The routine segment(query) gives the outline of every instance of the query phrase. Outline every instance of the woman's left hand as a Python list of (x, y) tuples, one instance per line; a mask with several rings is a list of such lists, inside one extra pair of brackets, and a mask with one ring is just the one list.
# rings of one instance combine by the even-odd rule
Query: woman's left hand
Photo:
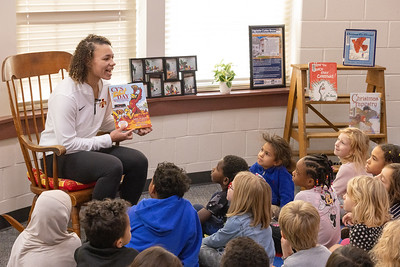
[(151, 132), (152, 131), (152, 127), (147, 127), (149, 128), (141, 128), (134, 131), (134, 132), (140, 136), (143, 136)]

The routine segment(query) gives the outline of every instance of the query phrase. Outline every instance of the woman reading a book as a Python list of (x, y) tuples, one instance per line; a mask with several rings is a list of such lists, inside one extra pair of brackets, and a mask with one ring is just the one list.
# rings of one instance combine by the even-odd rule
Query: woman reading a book
[[(136, 204), (140, 196), (147, 177), (148, 161), (144, 154), (137, 150), (125, 147), (112, 145), (111, 143), (133, 139), (133, 130), (126, 131), (122, 128), (115, 129), (115, 125), (113, 120), (111, 103), (108, 88), (114, 66), (114, 56), (110, 41), (105, 37), (94, 35), (89, 35), (78, 44), (75, 51), (70, 64), (69, 76), (62, 80), (53, 91), (48, 101), (48, 111), (45, 129), (41, 135), (40, 145), (63, 145), (66, 149), (66, 153), (58, 158), (58, 176), (84, 183), (96, 182), (93, 193), (93, 199), (114, 198), (119, 190), (121, 198), (128, 200), (131, 204)], [(52, 154), (47, 154), (46, 159), (46, 165), (48, 173), (52, 173)], [(137, 135), (144, 135), (150, 132), (152, 128), (145, 128), (137, 131)], [(97, 136), (98, 131), (111, 132), (108, 134)], [(122, 174), (126, 175), (121, 183)]]

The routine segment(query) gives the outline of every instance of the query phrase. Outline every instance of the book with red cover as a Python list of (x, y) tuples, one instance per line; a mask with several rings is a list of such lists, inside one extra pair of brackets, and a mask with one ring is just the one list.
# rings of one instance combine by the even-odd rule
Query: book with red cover
[(149, 114), (148, 105), (146, 99), (146, 91), (144, 87), (143, 83), (129, 83), (131, 84), (113, 85), (109, 86), (109, 90), (111, 97), (113, 111), (112, 113), (116, 127), (116, 128), (125, 127), (125, 130), (144, 128), (151, 127), (151, 123)]
[(330, 62), (310, 62), (309, 65), (309, 97), (311, 101), (337, 101), (337, 64)]

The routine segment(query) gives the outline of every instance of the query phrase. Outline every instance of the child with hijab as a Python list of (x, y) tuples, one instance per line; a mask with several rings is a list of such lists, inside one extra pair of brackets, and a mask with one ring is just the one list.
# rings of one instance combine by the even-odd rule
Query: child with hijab
[(72, 207), (71, 200), (68, 194), (60, 190), (49, 190), (42, 193), (38, 198), (34, 209), (31, 216), (31, 220), (26, 228), (17, 238), (12, 248), (11, 255), (7, 266), (10, 267), (16, 266), (20, 267), (27, 266), (54, 266), (55, 262), (57, 266), (61, 267), (66, 266), (75, 266), (74, 251), (81, 246), (81, 239), (74, 233), (69, 233), (67, 229)]

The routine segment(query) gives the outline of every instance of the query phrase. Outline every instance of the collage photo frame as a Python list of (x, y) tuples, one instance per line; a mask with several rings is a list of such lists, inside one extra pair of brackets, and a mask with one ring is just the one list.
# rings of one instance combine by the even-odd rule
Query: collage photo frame
[(148, 94), (148, 98), (153, 98), (177, 96), (190, 95), (196, 95), (197, 93), (196, 77), (197, 65), (197, 56), (179, 56), (177, 57), (160, 57), (138, 58), (133, 58), (129, 59), (131, 81), (132, 83), (141, 82), (146, 86)]

